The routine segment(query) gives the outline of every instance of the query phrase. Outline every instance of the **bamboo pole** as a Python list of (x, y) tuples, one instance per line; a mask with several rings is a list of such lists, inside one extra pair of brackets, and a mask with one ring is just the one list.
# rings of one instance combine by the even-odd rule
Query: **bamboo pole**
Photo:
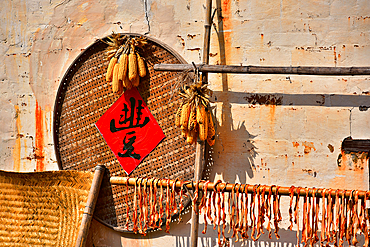
[[(212, 0), (206, 0), (206, 8), (205, 26), (204, 24), (205, 30), (203, 48), (203, 64), (209, 64), (210, 35), (211, 29), (211, 24)], [(205, 146), (205, 142), (197, 140), (196, 147), (195, 167), (194, 180), (198, 181), (202, 179), (202, 172), (204, 167), (205, 159), (204, 154)], [(190, 241), (190, 247), (197, 247), (198, 239), (199, 217), (199, 199), (194, 204), (194, 210), (192, 210), (191, 224)], [(203, 84), (207, 84), (207, 73), (202, 71), (202, 80)]]
[[(286, 74), (309, 75), (321, 75), (334, 76), (357, 75), (370, 75), (370, 67), (321, 67), (299, 66), (294, 67), (292, 66), (287, 67), (269, 66), (247, 66), (225, 65), (217, 65), (198, 64), (194, 65), (199, 69), (200, 72), (215, 73), (230, 73), (253, 74)], [(193, 64), (154, 64), (154, 70), (169, 71), (180, 71), (189, 70), (193, 69)]]
[(89, 231), (96, 203), (98, 196), (105, 169), (105, 167), (101, 165), (99, 165), (95, 167), (95, 171), (92, 183), (88, 197), (84, 212), (83, 214), (81, 223), (75, 247), (84, 247), (86, 243), (86, 239)]
[[(315, 188), (316, 191), (315, 194), (312, 193), (314, 188), (290, 187), (282, 187), (273, 185), (269, 186), (267, 185), (261, 185), (239, 184), (239, 186), (235, 187), (236, 184), (224, 183), (218, 183), (215, 189), (215, 183), (209, 181), (207, 188), (208, 191), (212, 191), (220, 189), (220, 191), (231, 192), (234, 188), (238, 189), (242, 193), (253, 193), (255, 188), (259, 190), (262, 194), (263, 190), (267, 193), (271, 190), (274, 195), (277, 191), (277, 195), (290, 196), (290, 190), (294, 188), (294, 195), (297, 195), (297, 188), (300, 188), (299, 196), (306, 197), (306, 188), (309, 196), (322, 197), (323, 190), (326, 190), (326, 197), (330, 193), (331, 197), (336, 197), (336, 189), (331, 189), (333, 190), (322, 188)], [(126, 185), (127, 180), (129, 186), (134, 186), (136, 182), (137, 184), (138, 178), (120, 177), (111, 177), (110, 181), (112, 185)], [(356, 190), (349, 190), (338, 189), (338, 195), (342, 197), (343, 193), (345, 197), (350, 197)], [(370, 191), (357, 190), (359, 199), (363, 199), (366, 193), (368, 199), (370, 200)], [(184, 186), (190, 190), (194, 190), (195, 183), (192, 181), (184, 181)], [(181, 181), (177, 180), (169, 180), (169, 185), (171, 188), (176, 181), (175, 188), (181, 188)], [(167, 179), (165, 180), (158, 180), (157, 186), (167, 187)], [(199, 181), (198, 187), (201, 192), (206, 181)], [(146, 178), (144, 179), (140, 178), (140, 184), (148, 183), (151, 178)]]

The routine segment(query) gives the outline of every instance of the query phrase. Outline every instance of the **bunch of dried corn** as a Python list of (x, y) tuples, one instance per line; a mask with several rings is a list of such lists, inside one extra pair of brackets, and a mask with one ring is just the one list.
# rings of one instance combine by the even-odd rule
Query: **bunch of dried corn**
[(184, 98), (183, 102), (177, 111), (175, 119), (175, 125), (182, 129), (182, 135), (186, 140), (187, 144), (194, 144), (199, 136), (200, 141), (207, 141), (210, 146), (213, 146), (215, 142), (215, 130), (212, 116), (211, 112), (209, 108), (209, 96), (211, 92), (204, 83), (204, 86), (201, 82), (194, 84), (190, 86), (185, 86), (181, 92), (180, 91), (180, 96)]
[(137, 48), (141, 49), (147, 44), (147, 40), (143, 37), (138, 37), (122, 36), (118, 34), (113, 33), (111, 37), (108, 37), (108, 41), (102, 40), (104, 42), (109, 45), (106, 50), (106, 54), (109, 61), (110, 60), (107, 71), (106, 78), (106, 82), (112, 82), (112, 91), (115, 93), (121, 93), (125, 90), (134, 87), (138, 87), (140, 82), (140, 77), (146, 77), (146, 67), (144, 58), (140, 55)]

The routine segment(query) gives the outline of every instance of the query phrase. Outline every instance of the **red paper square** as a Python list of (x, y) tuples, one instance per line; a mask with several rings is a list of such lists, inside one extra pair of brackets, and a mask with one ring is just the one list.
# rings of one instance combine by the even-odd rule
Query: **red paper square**
[(96, 125), (106, 142), (113, 152), (127, 174), (130, 174), (140, 163), (165, 137), (164, 133), (151, 113), (146, 105), (137, 89), (135, 88), (126, 91), (104, 114), (97, 122)]

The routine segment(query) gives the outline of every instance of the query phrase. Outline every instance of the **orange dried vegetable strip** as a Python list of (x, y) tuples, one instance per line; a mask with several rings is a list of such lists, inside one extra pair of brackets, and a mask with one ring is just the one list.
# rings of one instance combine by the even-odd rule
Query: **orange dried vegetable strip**
[(293, 186), (291, 186), (289, 190), (290, 194), (290, 203), (289, 212), (290, 222), (290, 226), (287, 228), (292, 231), (293, 225), (293, 215), (292, 217), (293, 211), (292, 206), (294, 197), (295, 187)]
[[(218, 199), (217, 203), (218, 209), (218, 216), (217, 220), (218, 230), (218, 245), (221, 246), (221, 197), (220, 188), (221, 188), (220, 184), (217, 184), (217, 191)], [(215, 220), (216, 222), (216, 219)]]
[(206, 206), (207, 202), (208, 187), (209, 181), (207, 181), (203, 186), (203, 195), (202, 200), (200, 204), (201, 205), (200, 208), (204, 209), (204, 231), (203, 229), (202, 233), (205, 234), (207, 230), (207, 204)]
[(245, 210), (244, 197), (245, 184), (242, 184), (240, 190), (241, 195), (240, 196), (240, 207), (239, 226), (241, 238), (244, 239), (245, 223), (244, 215)]
[(159, 213), (158, 218), (159, 222), (158, 224), (159, 230), (161, 230), (162, 222), (162, 220), (164, 216), (164, 210), (163, 206), (164, 202), (163, 200), (164, 194), (163, 183), (166, 181), (162, 180), (160, 182), (160, 188), (159, 205)]
[(178, 214), (179, 212), (178, 224), (180, 223), (182, 219), (181, 216), (182, 212), (184, 208), (184, 203), (183, 205), (184, 199), (185, 196), (186, 198), (186, 193), (184, 196), (184, 188), (183, 190), (184, 181), (181, 181), (180, 186), (180, 197), (179, 195), (180, 199), (179, 206), (179, 210)]
[(301, 188), (298, 187), (296, 190), (296, 200), (294, 210), (294, 221), (297, 226), (297, 231), (296, 235), (297, 239), (297, 246), (299, 246), (299, 204), (300, 192)]
[(143, 224), (142, 226), (143, 220), (143, 215), (144, 217), (143, 210), (143, 201), (142, 190), (141, 186), (142, 178), (139, 183), (138, 190), (139, 209), (139, 215), (138, 220), (139, 218), (138, 226), (139, 226), (138, 230), (142, 235), (143, 231), (142, 231), (143, 229)]
[(340, 225), (339, 242), (339, 246), (343, 246), (344, 240), (343, 238), (345, 234), (346, 223), (347, 219), (345, 214), (346, 212), (346, 200), (345, 195), (346, 191), (343, 191), (342, 197), (341, 198), (340, 215)]
[(257, 192), (259, 188), (259, 185), (255, 185), (254, 187), (253, 185), (253, 191), (251, 203), (251, 216), (252, 226), (251, 224), (252, 229), (251, 236), (252, 240), (256, 241), (257, 240), (254, 235), (255, 235), (256, 229), (256, 225), (257, 225), (256, 221), (255, 208), (255, 201), (256, 201), (255, 197), (257, 196)]
[[(207, 196), (208, 185), (210, 182), (211, 181), (207, 181), (205, 182), (204, 182), (203, 186), (203, 190), (202, 197), (199, 204), (199, 212), (202, 212), (204, 208), (206, 213)], [(204, 213), (205, 215), (207, 214), (205, 213)]]
[(328, 242), (332, 242), (333, 240), (332, 234), (333, 224), (333, 206), (331, 192), (332, 194), (333, 189), (330, 189), (328, 193), (328, 199), (327, 197), (328, 202), (327, 217), (328, 218), (327, 227), (326, 238)]
[(128, 201), (129, 187), (129, 181), (127, 180), (129, 180), (127, 177), (126, 182), (126, 194), (125, 198), (126, 210), (126, 222), (125, 226), (126, 230), (129, 230), (129, 220), (130, 222), (129, 212), (130, 210)]
[(178, 213), (178, 211), (176, 203), (176, 190), (177, 192), (176, 185), (177, 181), (178, 183), (178, 178), (176, 178), (172, 185), (171, 196), (171, 216), (174, 215)]
[(170, 181), (168, 178), (166, 181), (166, 225), (165, 232), (168, 233), (169, 233), (170, 224), (171, 220), (171, 196)]
[(196, 212), (196, 209), (195, 204), (197, 203), (199, 192), (199, 181), (195, 181), (195, 186), (193, 183), (193, 189), (194, 193), (192, 199), (193, 210), (195, 214), (197, 214), (200, 212)]
[(236, 184), (235, 187), (236, 194), (235, 197), (235, 212), (236, 216), (235, 223), (233, 229), (233, 234), (231, 238), (234, 238), (236, 235), (236, 241), (240, 238), (238, 237), (239, 223), (239, 192), (240, 184)]
[(350, 196), (347, 205), (347, 210), (348, 224), (346, 230), (346, 239), (349, 245), (351, 244), (352, 235), (353, 229), (353, 221), (352, 223), (353, 217), (353, 194), (354, 190), (352, 190), (350, 194)]
[(303, 206), (303, 219), (302, 234), (302, 238), (301, 243), (307, 243), (307, 212), (307, 208), (308, 192), (308, 188), (305, 188), (305, 192), (306, 192), (304, 199)]
[(236, 185), (234, 184), (231, 191), (231, 195), (229, 197), (229, 207), (231, 207), (231, 209), (229, 209), (229, 212), (231, 212), (230, 217), (230, 227), (228, 233), (230, 233), (231, 229), (234, 230), (234, 226), (235, 224), (234, 220), (235, 206), (234, 200), (235, 192), (235, 187)]
[(249, 238), (248, 233), (249, 226), (248, 221), (248, 207), (249, 209), (248, 202), (248, 189), (249, 185), (247, 183), (244, 188), (244, 193), (245, 197), (244, 204), (244, 223), (242, 235), (243, 239), (247, 239)]
[(359, 228), (359, 224), (358, 207), (358, 197), (359, 191), (356, 190), (355, 193), (354, 199), (353, 216), (353, 221), (352, 219), (353, 225), (353, 234), (352, 245), (356, 245), (358, 242), (357, 237), (357, 233)]
[(316, 188), (313, 188), (311, 194), (310, 200), (309, 203), (312, 206), (308, 209), (311, 210), (311, 224), (310, 226), (308, 240), (306, 241), (310, 241), (310, 244), (312, 247), (314, 239), (315, 223), (315, 200)]
[(212, 194), (212, 205), (214, 210), (213, 213), (213, 229), (216, 230), (217, 218), (217, 212), (221, 210), (219, 209), (221, 208), (217, 207), (216, 201), (217, 193), (217, 186), (223, 181), (219, 180), (214, 184), (214, 188)]
[(340, 189), (337, 189), (335, 193), (334, 210), (335, 210), (334, 215), (335, 213), (334, 217), (335, 221), (333, 222), (334, 226), (333, 233), (334, 246), (337, 246), (338, 242), (339, 226), (339, 219), (340, 211), (339, 194)]
[(158, 184), (158, 179), (153, 179), (151, 186), (151, 194), (152, 192), (151, 198), (152, 202), (150, 219), (149, 224), (150, 227), (155, 229), (156, 227), (156, 218), (158, 213), (157, 210), (157, 199), (156, 201), (157, 195), (157, 188), (156, 181)]
[(221, 205), (222, 211), (222, 232), (223, 240), (223, 244), (226, 244), (226, 240), (227, 241), (225, 236), (226, 220), (225, 203), (225, 191), (227, 184), (228, 183), (225, 183), (221, 193), (222, 195), (222, 201)]
[(360, 226), (365, 238), (364, 244), (363, 247), (368, 247), (369, 245), (369, 230), (367, 224), (368, 215), (367, 215), (366, 211), (367, 193), (365, 193), (364, 198), (361, 199), (361, 205), (360, 222)]
[(326, 239), (325, 240), (326, 232), (326, 217), (325, 200), (325, 196), (327, 189), (323, 189), (322, 194), (322, 214), (321, 229), (321, 233), (320, 242), (322, 246), (323, 244), (323, 243)]
[(268, 237), (270, 238), (268, 239), (272, 239), (272, 234), (271, 219), (272, 214), (271, 203), (272, 189), (273, 187), (277, 187), (273, 185), (271, 186), (270, 186), (268, 194), (266, 204), (267, 202), (267, 209), (268, 207), (267, 213), (268, 223), (267, 228), (266, 228), (269, 233)]
[(313, 229), (314, 234), (313, 235), (313, 239), (312, 244), (314, 244), (318, 242), (319, 240), (318, 234), (317, 233), (319, 229), (318, 225), (319, 219), (320, 205), (320, 199), (317, 195), (316, 190), (314, 194), (315, 204), (315, 218), (313, 226), (314, 230)]
[(143, 221), (142, 223), (143, 225), (142, 234), (146, 235), (146, 233), (148, 225), (147, 226), (148, 222), (147, 220), (148, 218), (148, 214), (147, 191), (147, 184), (148, 180), (146, 178), (144, 183), (142, 196), (143, 198), (143, 206), (142, 204), (143, 210), (142, 208), (143, 214), (143, 218), (142, 216)]
[(135, 181), (134, 194), (134, 203), (133, 220), (133, 232), (136, 234), (138, 230), (137, 223), (137, 216), (138, 218), (137, 212), (138, 208), (137, 207), (137, 181)]
[(280, 210), (280, 201), (281, 195), (280, 197), (279, 192), (280, 186), (277, 186), (276, 189), (273, 200), (274, 202), (274, 225), (275, 229), (274, 232), (277, 239), (281, 238), (280, 237), (278, 234), (279, 228), (278, 224), (282, 221), (282, 218)]
[(207, 217), (210, 221), (212, 225), (213, 223), (213, 219), (211, 215), (212, 205), (212, 192), (210, 192), (210, 194), (208, 198), (207, 205)]
[(149, 179), (148, 183), (149, 187), (149, 194), (148, 201), (149, 205), (148, 210), (148, 227), (151, 227), (152, 220), (152, 216), (154, 211), (153, 206), (155, 202), (155, 200), (153, 200), (153, 189), (154, 178), (150, 179)]
[(307, 213), (307, 217), (306, 221), (307, 219), (306, 230), (307, 228), (306, 242), (305, 246), (307, 246), (307, 245), (310, 241), (312, 237), (312, 225), (311, 227), (312, 222), (310, 222), (311, 209), (312, 197), (308, 195), (309, 191), (309, 189), (307, 194), (308, 198)]
[(264, 215), (265, 208), (264, 203), (264, 198), (266, 185), (262, 186), (262, 195), (260, 188), (257, 192), (258, 202), (258, 215), (257, 230), (257, 234), (256, 239), (259, 239), (262, 233), (263, 235), (264, 231), (263, 233)]

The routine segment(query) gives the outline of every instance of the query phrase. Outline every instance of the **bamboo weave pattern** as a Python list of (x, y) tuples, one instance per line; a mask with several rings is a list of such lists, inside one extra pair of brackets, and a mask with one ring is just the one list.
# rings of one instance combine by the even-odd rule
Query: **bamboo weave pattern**
[(74, 246), (76, 241), (83, 213), (94, 174), (90, 172), (62, 171), (41, 172), (33, 173), (20, 173), (0, 171), (0, 246)]

